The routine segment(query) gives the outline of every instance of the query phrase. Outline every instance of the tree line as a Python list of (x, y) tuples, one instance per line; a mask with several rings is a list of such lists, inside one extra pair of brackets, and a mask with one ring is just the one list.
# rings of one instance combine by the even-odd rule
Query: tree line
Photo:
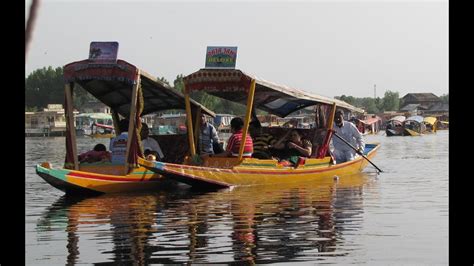
[[(37, 111), (47, 107), (47, 104), (60, 104), (64, 103), (64, 94), (63, 67), (54, 68), (49, 66), (35, 70), (25, 78), (25, 111)], [(377, 97), (378, 98), (366, 97), (360, 98), (344, 95), (335, 97), (335, 98), (346, 102), (352, 105), (363, 109), (369, 113), (380, 113), (386, 111), (399, 111), (401, 100), (398, 92), (389, 91), (386, 91), (383, 98)], [(245, 113), (245, 106), (223, 99), (218, 98), (201, 91), (191, 92), (190, 97), (216, 113), (225, 113), (237, 115), (241, 115)], [(83, 88), (74, 90), (74, 106), (78, 107), (89, 101), (98, 101)], [(173, 82), (173, 88), (183, 93), (184, 88), (183, 75), (179, 74)], [(448, 103), (449, 99), (449, 94), (445, 94), (439, 97), (444, 103)], [(171, 86), (165, 78), (161, 77), (161, 81)]]

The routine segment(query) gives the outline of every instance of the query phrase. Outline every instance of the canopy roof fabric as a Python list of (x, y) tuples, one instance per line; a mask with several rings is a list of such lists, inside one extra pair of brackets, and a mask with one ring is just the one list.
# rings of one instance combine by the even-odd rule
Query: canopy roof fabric
[(419, 123), (422, 123), (423, 121), (423, 117), (421, 116), (413, 116), (409, 117), (405, 120), (408, 121), (415, 121)]
[(254, 99), (254, 107), (278, 116), (284, 117), (293, 112), (306, 107), (318, 104), (326, 104), (330, 105), (334, 103), (340, 108), (356, 112), (363, 113), (364, 111), (340, 100), (330, 98), (310, 93), (297, 89), (273, 83), (239, 70), (219, 69), (202, 69), (185, 77), (184, 80), (187, 90), (191, 91), (196, 90), (203, 90), (212, 95), (234, 102), (240, 103), (246, 106), (251, 80), (255, 78), (256, 84)]
[(422, 120), (425, 122), (429, 124), (434, 125), (436, 123), (437, 119), (436, 117), (426, 117)]
[(397, 121), (402, 122), (403, 122), (407, 119), (406, 118), (405, 116), (396, 116), (390, 119), (391, 120)]
[[(123, 60), (117, 60), (117, 64), (90, 64), (88, 59), (67, 64), (64, 68), (64, 78), (65, 82), (75, 82), (102, 102), (116, 111), (121, 115), (125, 117), (129, 117), (131, 105), (132, 91), (133, 85), (137, 83), (137, 72), (140, 71), (140, 82), (143, 93), (144, 105), (142, 116), (154, 112), (175, 109), (185, 109), (185, 105), (184, 96), (164, 83), (144, 71), (140, 70), (135, 66)], [(200, 104), (191, 99), (192, 108), (201, 107), (202, 112), (214, 117), (215, 114)]]

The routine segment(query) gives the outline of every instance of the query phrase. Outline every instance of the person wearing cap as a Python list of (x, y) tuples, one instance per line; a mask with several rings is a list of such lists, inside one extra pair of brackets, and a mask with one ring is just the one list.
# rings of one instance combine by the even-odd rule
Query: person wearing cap
[[(354, 124), (350, 122), (344, 120), (344, 114), (342, 110), (337, 110), (335, 114), (333, 130), (334, 130), (336, 134), (345, 140), (358, 150), (361, 154), (364, 151), (365, 143), (362, 135)], [(334, 155), (337, 163), (341, 163), (353, 160), (357, 157), (357, 152), (352, 148), (337, 137), (332, 137), (332, 143), (334, 147)]]

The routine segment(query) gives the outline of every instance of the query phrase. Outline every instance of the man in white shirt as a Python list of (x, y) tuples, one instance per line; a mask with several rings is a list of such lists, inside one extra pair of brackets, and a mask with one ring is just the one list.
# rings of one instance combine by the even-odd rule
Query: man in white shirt
[(145, 157), (146, 156), (150, 154), (151, 154), (157, 157), (157, 160), (161, 161), (164, 157), (164, 155), (162, 151), (160, 146), (156, 140), (148, 136), (150, 131), (148, 126), (146, 123), (142, 123), (141, 136), (141, 142)]
[[(362, 135), (354, 124), (350, 122), (344, 121), (343, 116), (343, 110), (337, 110), (335, 116), (334, 124), (333, 128), (335, 131), (335, 133), (348, 142), (362, 153), (364, 150), (365, 144)], [(357, 155), (356, 151), (337, 137), (332, 137), (332, 141), (334, 148), (334, 155), (337, 163), (341, 163), (355, 159)]]

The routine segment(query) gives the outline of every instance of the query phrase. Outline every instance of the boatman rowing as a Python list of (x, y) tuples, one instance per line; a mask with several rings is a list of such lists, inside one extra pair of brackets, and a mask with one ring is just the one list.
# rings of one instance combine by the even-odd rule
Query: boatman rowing
[[(365, 144), (362, 135), (354, 124), (350, 122), (344, 121), (343, 116), (344, 114), (342, 110), (337, 110), (335, 114), (334, 126), (333, 128), (336, 134), (338, 135), (358, 149), (358, 151), (362, 153), (364, 150)], [(341, 163), (353, 160), (355, 159), (357, 155), (356, 151), (337, 137), (333, 137), (332, 140), (334, 147), (334, 155), (337, 163)]]

